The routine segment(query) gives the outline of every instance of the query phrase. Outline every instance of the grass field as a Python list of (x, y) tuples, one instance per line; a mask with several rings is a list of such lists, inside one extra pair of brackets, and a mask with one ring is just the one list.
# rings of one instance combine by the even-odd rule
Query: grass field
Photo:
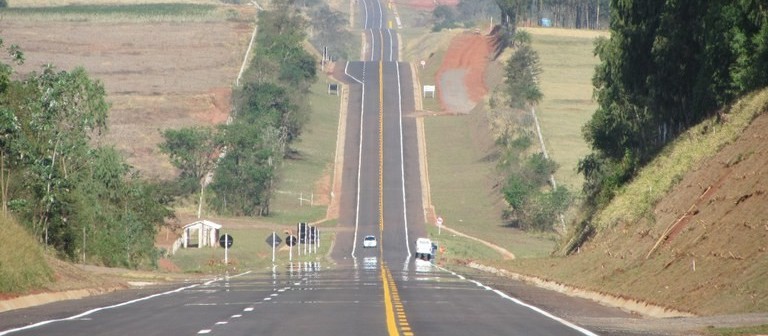
[(577, 172), (578, 161), (589, 153), (589, 148), (582, 136), (581, 128), (590, 119), (598, 104), (592, 100), (592, 86), (591, 81), (594, 70), (599, 61), (593, 54), (593, 43), (595, 38), (605, 34), (600, 32), (557, 29), (525, 28), (532, 35), (532, 45), (539, 55), (542, 69), (541, 80), (541, 89), (544, 95), (543, 99), (537, 108), (537, 115), (541, 125), (546, 147), (552, 159), (561, 165), (555, 175), (557, 181), (568, 186), (571, 191), (580, 191), (584, 179)]
[(503, 226), (501, 218), (502, 199), (498, 190), (493, 188), (493, 177), (495, 173), (495, 162), (487, 159), (488, 149), (478, 137), (486, 136), (471, 115), (445, 117), (429, 117), (425, 119), (425, 126), (432, 198), (436, 213), (444, 218), (445, 225), (469, 235), (493, 242), (507, 249), (520, 258), (534, 257), (547, 255), (554, 246), (553, 241), (545, 237), (534, 237), (517, 230)]
[(240, 19), (240, 13), (236, 10), (210, 4), (166, 3), (145, 3), (141, 4), (82, 4), (58, 6), (26, 7), (11, 7), (0, 9), (0, 14), (17, 19), (34, 20), (46, 20), (88, 22), (193, 22), (228, 19)]

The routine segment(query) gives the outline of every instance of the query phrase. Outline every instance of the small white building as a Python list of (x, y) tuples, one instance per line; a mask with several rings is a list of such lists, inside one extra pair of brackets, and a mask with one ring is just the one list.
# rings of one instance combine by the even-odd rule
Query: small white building
[(200, 220), (184, 225), (181, 239), (183, 248), (194, 247), (200, 248), (205, 247), (214, 247), (218, 246), (218, 239), (220, 230), (222, 225), (206, 220)]

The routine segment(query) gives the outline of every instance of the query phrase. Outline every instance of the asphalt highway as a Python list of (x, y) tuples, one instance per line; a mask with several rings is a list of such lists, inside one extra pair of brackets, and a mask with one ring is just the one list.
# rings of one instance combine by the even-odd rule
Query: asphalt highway
[[(365, 60), (347, 63), (345, 67), (349, 93), (339, 225), (350, 228), (338, 232), (329, 263), (298, 263), (275, 266), (271, 272), (247, 272), (196, 283), (129, 300), (88, 307), (68, 315), (58, 313), (42, 314), (46, 306), (36, 308), (35, 321), (23, 318), (25, 312), (0, 314), (0, 335), (159, 335), (314, 335), (318, 336), (343, 335), (595, 335), (591, 331), (480, 282), (413, 258), (414, 239), (425, 235), (415, 118), (411, 66), (397, 60), (398, 40), (386, 15), (388, 9), (378, 0), (356, 0), (366, 37)], [(379, 239), (377, 248), (362, 248), (362, 236), (374, 234)]]

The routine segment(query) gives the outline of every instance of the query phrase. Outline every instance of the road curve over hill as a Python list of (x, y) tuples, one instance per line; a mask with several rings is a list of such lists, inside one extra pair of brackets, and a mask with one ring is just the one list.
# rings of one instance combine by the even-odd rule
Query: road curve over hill
[[(77, 311), (73, 308), (40, 307), (0, 315), (0, 335), (156, 335), (161, 336), (176, 335), (404, 335), (595, 335), (592, 331), (479, 282), (413, 258), (411, 248), (415, 239), (425, 234), (419, 175), (419, 161), (417, 145), (411, 67), (397, 60), (398, 40), (385, 15), (387, 9), (377, 0), (357, 0), (366, 37), (365, 60), (346, 64), (345, 69), (350, 87), (339, 223), (350, 230), (340, 230), (331, 255), (334, 262), (278, 265), (270, 272), (245, 272), (133, 299), (93, 306)], [(362, 249), (361, 236), (369, 234), (378, 236), (378, 248)], [(25, 316), (46, 316), (33, 321)]]

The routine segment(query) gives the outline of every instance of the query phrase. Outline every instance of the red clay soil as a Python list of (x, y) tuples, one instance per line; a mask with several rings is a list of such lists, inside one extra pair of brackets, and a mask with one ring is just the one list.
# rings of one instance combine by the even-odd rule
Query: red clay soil
[[(436, 75), (436, 82), (439, 86), (441, 74), (447, 70), (458, 69), (466, 69), (467, 72), (464, 79), (464, 83), (467, 91), (467, 95), (473, 102), (477, 102), (485, 96), (488, 91), (484, 81), (484, 74), (489, 61), (489, 57), (491, 50), (490, 42), (488, 37), (480, 34), (466, 32), (453, 37), (442, 64)], [(438, 86), (438, 93), (442, 91)]]

